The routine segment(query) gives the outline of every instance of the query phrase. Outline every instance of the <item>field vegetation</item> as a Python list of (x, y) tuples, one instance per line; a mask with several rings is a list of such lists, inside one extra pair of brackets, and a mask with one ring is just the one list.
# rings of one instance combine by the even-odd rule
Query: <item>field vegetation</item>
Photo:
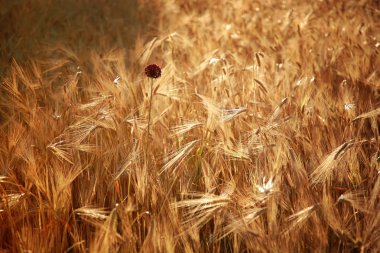
[[(0, 0), (0, 252), (379, 252), (380, 245), (380, 2), (372, 0), (320, 1), (286, 0), (251, 1), (245, 0), (184, 0), (138, 1), (36, 0), (14, 1)], [(156, 64), (163, 69), (160, 78), (145, 77), (144, 69), (149, 64)]]

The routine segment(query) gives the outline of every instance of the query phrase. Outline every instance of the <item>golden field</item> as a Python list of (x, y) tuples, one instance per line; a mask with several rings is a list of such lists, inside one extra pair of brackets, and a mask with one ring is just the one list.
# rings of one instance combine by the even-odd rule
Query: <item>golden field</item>
[[(380, 246), (380, 2), (375, 0), (320, 1), (176, 0), (147, 1), (121, 0), (34, 0), (16, 1), (0, 0), (0, 252), (379, 252)], [(162, 76), (153, 80), (145, 76), (144, 69), (149, 63), (162, 66)]]

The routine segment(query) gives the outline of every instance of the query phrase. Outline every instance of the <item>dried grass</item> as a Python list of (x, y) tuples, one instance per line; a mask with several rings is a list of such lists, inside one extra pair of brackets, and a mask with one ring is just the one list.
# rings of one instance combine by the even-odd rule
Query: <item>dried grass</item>
[[(281, 1), (187, 1), (95, 1), (0, 1), (0, 142), (0, 252), (378, 252), (380, 248), (380, 145), (379, 141), (380, 73), (380, 12), (378, 1), (303, 1), (299, 0)], [(162, 66), (162, 76), (154, 82), (150, 109), (150, 80), (144, 76), (144, 68), (149, 62)]]

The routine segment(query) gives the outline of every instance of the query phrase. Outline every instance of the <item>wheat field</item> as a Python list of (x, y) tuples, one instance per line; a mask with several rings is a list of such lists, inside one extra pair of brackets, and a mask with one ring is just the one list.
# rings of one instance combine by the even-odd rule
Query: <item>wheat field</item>
[[(131, 0), (28, 0), (20, 1), (0, 0), (0, 252), (316, 252), (380, 252), (380, 2), (375, 0), (319, 1), (281, 0), (163, 0), (159, 1)], [(148, 78), (144, 71), (148, 64), (157, 64), (162, 70), (160, 78)]]

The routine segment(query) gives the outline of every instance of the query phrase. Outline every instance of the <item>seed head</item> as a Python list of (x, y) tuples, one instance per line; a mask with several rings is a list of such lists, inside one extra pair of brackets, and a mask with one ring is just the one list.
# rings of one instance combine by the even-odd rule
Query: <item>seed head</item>
[(260, 193), (265, 193), (265, 194), (269, 193), (273, 191), (273, 178), (270, 178), (266, 183), (265, 180), (266, 182), (266, 177), (264, 177), (262, 181), (262, 185), (256, 185), (257, 188)]
[(158, 65), (154, 64), (152, 64), (148, 65), (145, 69), (145, 73), (147, 77), (152, 78), (159, 78), (161, 75), (161, 69)]

